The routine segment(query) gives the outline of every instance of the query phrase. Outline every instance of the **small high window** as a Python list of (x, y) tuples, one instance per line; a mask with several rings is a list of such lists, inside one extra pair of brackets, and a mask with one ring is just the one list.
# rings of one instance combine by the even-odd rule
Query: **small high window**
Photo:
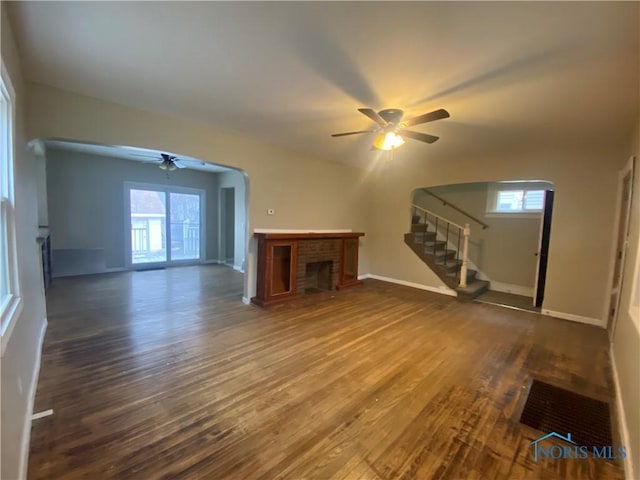
[(502, 182), (504, 183), (491, 184), (489, 188), (487, 200), (487, 213), (492, 214), (516, 214), (539, 213), (543, 211), (544, 205), (545, 190), (550, 189), (540, 182)]
[(495, 212), (520, 212), (541, 211), (543, 208), (544, 190), (508, 190), (506, 191), (498, 191), (496, 197)]

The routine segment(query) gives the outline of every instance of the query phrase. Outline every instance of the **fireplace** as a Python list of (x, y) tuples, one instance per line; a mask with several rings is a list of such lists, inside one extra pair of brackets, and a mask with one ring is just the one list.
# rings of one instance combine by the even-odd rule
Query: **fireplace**
[(304, 290), (305, 294), (318, 293), (324, 291), (329, 291), (333, 289), (332, 280), (332, 275), (333, 261), (308, 262), (305, 267), (305, 279)]
[(302, 295), (353, 287), (360, 284), (357, 273), (359, 237), (365, 235), (360, 232), (348, 232), (270, 233), (255, 232), (258, 243), (258, 256), (256, 296), (251, 299), (254, 304), (265, 307), (291, 300)]

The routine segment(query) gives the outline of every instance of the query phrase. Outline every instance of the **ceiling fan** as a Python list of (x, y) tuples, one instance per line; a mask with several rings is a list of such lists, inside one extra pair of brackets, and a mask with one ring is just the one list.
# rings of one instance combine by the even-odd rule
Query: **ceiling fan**
[(161, 153), (162, 161), (158, 164), (157, 164), (159, 168), (165, 170), (169, 171), (173, 171), (177, 169), (188, 168), (182, 164), (178, 158), (169, 154)]
[(424, 133), (407, 130), (406, 127), (423, 124), (429, 122), (444, 119), (450, 117), (449, 113), (444, 109), (440, 109), (403, 121), (404, 112), (399, 109), (385, 109), (377, 112), (369, 108), (360, 108), (357, 110), (378, 124), (378, 128), (371, 130), (356, 131), (332, 134), (332, 137), (337, 137), (368, 133), (376, 133), (378, 134), (374, 140), (373, 147), (383, 150), (392, 150), (400, 146), (405, 143), (404, 137), (428, 143), (433, 143), (439, 139), (439, 137)]

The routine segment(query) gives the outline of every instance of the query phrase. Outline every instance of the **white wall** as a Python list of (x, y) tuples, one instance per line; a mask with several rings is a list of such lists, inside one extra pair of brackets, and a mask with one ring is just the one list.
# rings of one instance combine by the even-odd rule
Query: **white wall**
[[(231, 171), (219, 174), (219, 188), (234, 188), (235, 214), (234, 247), (234, 269), (244, 270), (246, 243), (245, 241), (247, 224), (246, 219), (246, 194), (245, 177), (240, 171)], [(219, 258), (224, 258), (220, 254)]]
[(35, 156), (28, 153), (25, 141), (25, 92), (18, 55), (10, 25), (6, 16), (6, 7), (0, 8), (1, 25), (1, 52), (16, 93), (15, 210), (17, 225), (17, 258), (19, 269), (19, 278), (24, 307), (17, 320), (0, 361), (1, 376), (1, 410), (0, 477), (4, 480), (24, 479), (27, 458), (32, 404), (35, 393), (39, 363), (41, 342), (46, 326), (46, 316), (39, 249), (36, 240), (38, 220), (37, 190), (36, 186), (37, 168)]

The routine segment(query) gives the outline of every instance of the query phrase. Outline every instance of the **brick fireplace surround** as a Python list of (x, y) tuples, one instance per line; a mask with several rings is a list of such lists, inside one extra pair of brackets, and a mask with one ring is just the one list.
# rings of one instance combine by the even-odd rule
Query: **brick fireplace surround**
[(305, 293), (306, 272), (307, 264), (312, 263), (330, 261), (332, 262), (331, 273), (331, 290), (335, 290), (338, 285), (341, 268), (342, 240), (338, 239), (303, 239), (298, 241), (297, 254), (296, 291), (300, 293)]

